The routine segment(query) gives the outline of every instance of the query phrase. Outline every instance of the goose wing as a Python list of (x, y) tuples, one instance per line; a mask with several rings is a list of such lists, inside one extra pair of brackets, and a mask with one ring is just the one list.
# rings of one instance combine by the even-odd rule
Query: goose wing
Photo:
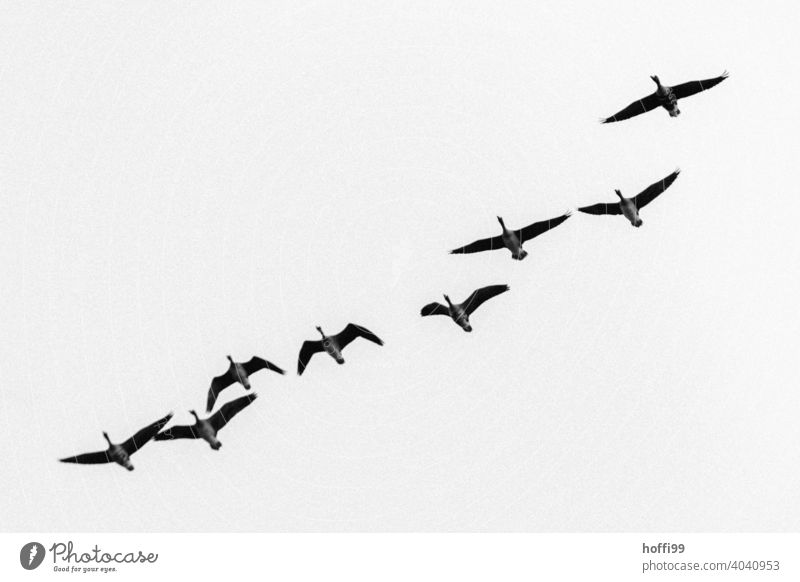
[(584, 207), (577, 208), (581, 212), (596, 215), (617, 215), (621, 214), (621, 206), (617, 201), (612, 203), (600, 203)]
[(106, 451), (95, 452), (87, 453), (61, 459), (60, 462), (68, 463), (89, 464), (102, 464), (112, 462)]
[(723, 74), (717, 77), (703, 80), (696, 80), (680, 84), (672, 87), (673, 94), (678, 98), (684, 98), (711, 88), (728, 78), (728, 74), (726, 70)]
[(507, 285), (492, 285), (475, 290), (460, 306), (467, 312), (468, 316), (475, 311), (480, 305), (489, 299), (507, 291), (511, 288)]
[(369, 330), (361, 326), (351, 323), (349, 323), (344, 330), (335, 336), (335, 340), (341, 349), (357, 338), (361, 337), (382, 346), (383, 342), (379, 337)]
[(649, 111), (659, 106), (659, 101), (655, 92), (645, 97), (635, 101), (617, 113), (607, 118), (601, 120), (601, 123), (608, 123), (621, 121)]
[(286, 373), (284, 370), (270, 362), (258, 357), (254, 357), (246, 363), (242, 364), (247, 374), (250, 375), (262, 369), (267, 369), (282, 375)]
[(324, 351), (321, 340), (309, 340), (304, 342), (299, 353), (297, 373), (298, 375), (302, 375), (312, 356), (316, 353)]
[(257, 396), (254, 392), (231, 401), (222, 406), (217, 412), (208, 419), (217, 432), (224, 427), (235, 415), (254, 401)]
[(465, 246), (455, 249), (450, 251), (450, 254), (467, 254), (504, 248), (504, 244), (501, 236), (498, 235), (494, 237), (485, 239), (478, 240)]
[(130, 456), (142, 447), (158, 433), (169, 421), (174, 414), (170, 413), (160, 419), (140, 430), (126, 441), (121, 444), (122, 447)]
[(176, 425), (156, 434), (153, 440), (158, 441), (181, 439), (194, 439), (199, 438), (199, 434), (194, 430), (194, 426), (190, 425)]
[(516, 231), (516, 235), (522, 243), (523, 242), (532, 239), (562, 223), (570, 217), (570, 212), (552, 219), (536, 222)]
[(210, 412), (212, 409), (221, 391), (238, 380), (232, 368), (230, 368), (227, 372), (217, 377), (213, 378), (209, 388), (207, 400), (207, 407), (206, 412)]
[(669, 187), (675, 180), (680, 172), (677, 168), (675, 171), (661, 180), (649, 186), (633, 198), (634, 203), (637, 209), (641, 209), (648, 204)]
[(421, 311), (421, 316), (440, 315), (445, 315), (449, 316), (449, 309), (445, 306), (437, 302), (433, 302), (423, 307)]

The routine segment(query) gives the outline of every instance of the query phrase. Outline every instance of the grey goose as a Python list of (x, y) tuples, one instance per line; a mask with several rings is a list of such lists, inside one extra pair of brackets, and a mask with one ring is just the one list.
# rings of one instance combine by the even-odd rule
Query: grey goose
[(321, 340), (309, 340), (304, 342), (299, 352), (297, 374), (302, 375), (312, 356), (319, 352), (325, 352), (333, 358), (339, 364), (344, 364), (342, 350), (355, 339), (360, 337), (382, 346), (383, 342), (379, 337), (369, 330), (362, 326), (350, 323), (339, 333), (328, 337), (319, 326), (315, 327), (322, 336)]
[(444, 297), (448, 305), (447, 306), (434, 302), (423, 307), (421, 311), (421, 316), (442, 315), (448, 316), (466, 332), (471, 332), (472, 328), (469, 317), (479, 306), (489, 299), (507, 291), (511, 288), (507, 285), (492, 285), (475, 290), (464, 302), (455, 305), (445, 293)]
[(60, 459), (61, 462), (83, 464), (102, 464), (114, 462), (124, 467), (130, 471), (134, 470), (129, 457), (139, 450), (157, 434), (169, 421), (173, 417), (171, 412), (164, 417), (140, 430), (127, 440), (120, 444), (113, 444), (106, 432), (102, 433), (108, 444), (108, 449), (101, 451), (82, 454)]
[(620, 200), (617, 202), (605, 203), (601, 203), (579, 208), (579, 211), (590, 214), (599, 215), (623, 215), (637, 228), (641, 226), (643, 222), (639, 215), (639, 211), (667, 189), (675, 180), (681, 171), (677, 168), (673, 173), (647, 187), (647, 188), (635, 196), (630, 198), (625, 198), (619, 190), (615, 191)]
[(682, 99), (711, 88), (725, 80), (728, 76), (727, 70), (720, 76), (708, 79), (691, 81), (670, 87), (662, 85), (658, 76), (651, 76), (652, 81), (656, 83), (656, 91), (643, 98), (635, 101), (617, 113), (607, 118), (601, 119), (601, 123), (610, 123), (625, 120), (649, 111), (660, 106), (667, 110), (671, 118), (680, 115), (678, 104), (678, 99)]
[(212, 415), (205, 419), (201, 419), (193, 409), (189, 411), (195, 418), (195, 425), (179, 425), (173, 426), (157, 434), (153, 440), (160, 441), (179, 439), (202, 439), (209, 443), (210, 447), (214, 450), (218, 450), (223, 445), (217, 438), (218, 432), (239, 412), (250, 404), (257, 398), (257, 394), (251, 393), (228, 402), (222, 406)]
[(536, 222), (517, 230), (508, 229), (501, 217), (497, 217), (502, 229), (502, 233), (494, 237), (481, 239), (459, 248), (450, 251), (451, 254), (466, 254), (506, 248), (510, 251), (513, 259), (522, 260), (529, 254), (522, 247), (523, 243), (540, 235), (561, 224), (570, 217), (570, 212), (552, 219)]
[(284, 370), (274, 364), (259, 357), (252, 357), (248, 362), (242, 363), (234, 362), (231, 356), (226, 356), (229, 361), (229, 369), (223, 374), (214, 378), (211, 383), (208, 393), (206, 413), (211, 411), (221, 391), (233, 384), (238, 382), (242, 384), (246, 390), (250, 390), (251, 386), (249, 376), (262, 369), (267, 369), (282, 375), (285, 374)]

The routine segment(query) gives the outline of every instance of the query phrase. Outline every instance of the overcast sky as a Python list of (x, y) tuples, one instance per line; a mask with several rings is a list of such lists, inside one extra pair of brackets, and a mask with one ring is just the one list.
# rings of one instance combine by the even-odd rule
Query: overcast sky
[[(798, 371), (800, 263), (798, 234), (796, 30), (800, 24), (796, 3), (669, 2), (596, 4), (385, 2), (94, 2), (3, 2), (0, 11), (0, 312), (0, 445), (2, 452), (0, 519), (3, 530), (158, 531), (410, 530), (551, 531), (796, 531), (800, 525), (800, 397)], [(179, 424), (204, 407), (209, 380), (227, 369), (226, 353), (241, 361), (258, 354), (291, 371), (284, 377), (262, 371), (252, 379), (259, 399), (220, 432), (220, 452), (201, 441), (152, 442), (131, 458), (136, 469), (60, 464), (57, 458), (104, 448), (103, 429), (118, 443), (172, 409)], [(634, 194), (679, 167), (683, 171), (671, 188), (643, 211), (644, 226), (636, 230), (623, 218), (579, 214), (526, 246), (530, 256), (518, 263), (505, 251), (452, 257), (447, 250), (499, 233), (498, 214), (514, 229), (589, 204)], [(667, 85), (717, 75), (728, 69), (732, 76), (719, 86), (681, 102), (677, 120), (661, 109), (615, 125), (597, 123), (653, 89), (653, 73)], [(315, 324), (334, 334), (350, 321), (366, 326), (385, 340), (385, 347), (358, 341), (345, 350), (345, 366), (318, 355), (300, 379), (294, 372), (301, 343), (316, 337)], [(477, 287), (503, 283), (512, 290), (480, 307), (468, 335), (445, 318), (420, 318), (419, 308), (447, 293), (459, 301)], [(245, 393), (239, 385), (222, 393), (223, 402)]]

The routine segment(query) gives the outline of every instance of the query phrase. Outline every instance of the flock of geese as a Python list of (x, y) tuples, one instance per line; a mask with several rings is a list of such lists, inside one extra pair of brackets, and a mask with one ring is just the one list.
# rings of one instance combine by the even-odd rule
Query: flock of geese
[[(196, 421), (190, 425), (175, 425), (163, 430), (174, 415), (170, 413), (142, 429), (120, 444), (113, 443), (106, 432), (102, 433), (109, 446), (104, 450), (62, 458), (61, 462), (83, 464), (117, 463), (132, 472), (134, 468), (129, 458), (151, 440), (164, 441), (179, 439), (203, 439), (216, 451), (222, 446), (216, 435), (235, 415), (252, 403), (258, 396), (254, 393), (250, 393), (227, 402), (206, 418), (200, 418), (195, 410), (189, 411)], [(657, 75), (651, 77), (657, 87), (653, 93), (635, 101), (612, 116), (602, 119), (602, 123), (619, 122), (660, 107), (666, 109), (671, 117), (679, 116), (678, 100), (711, 88), (728, 77), (727, 72), (715, 78), (687, 82), (670, 87), (662, 85)], [(501, 217), (496, 217), (503, 231), (498, 236), (481, 239), (453, 250), (450, 254), (466, 254), (507, 248), (514, 260), (522, 260), (529, 254), (522, 248), (524, 243), (558, 226), (572, 216), (569, 212), (555, 218), (537, 222), (516, 230), (509, 229)], [(328, 336), (317, 326), (321, 339), (305, 341), (300, 349), (297, 366), (297, 374), (302, 376), (314, 354), (325, 352), (339, 364), (345, 363), (342, 353), (345, 347), (359, 337), (381, 346), (383, 342), (377, 335), (359, 324), (349, 323), (340, 333)], [(623, 215), (635, 228), (642, 226), (640, 211), (668, 188), (680, 174), (677, 170), (628, 199), (619, 190), (615, 190), (618, 200), (577, 208), (581, 212), (594, 215)], [(446, 305), (436, 302), (429, 303), (421, 309), (421, 316), (442, 315), (449, 316), (464, 332), (472, 332), (470, 316), (484, 302), (509, 290), (508, 285), (490, 285), (473, 291), (462, 303), (453, 303), (448, 295), (444, 295)], [(235, 384), (241, 384), (247, 392), (251, 389), (250, 376), (264, 369), (283, 375), (285, 371), (276, 365), (259, 357), (252, 357), (248, 362), (236, 362), (228, 355), (229, 367), (225, 373), (212, 379), (208, 390), (206, 413), (211, 413), (222, 391)]]

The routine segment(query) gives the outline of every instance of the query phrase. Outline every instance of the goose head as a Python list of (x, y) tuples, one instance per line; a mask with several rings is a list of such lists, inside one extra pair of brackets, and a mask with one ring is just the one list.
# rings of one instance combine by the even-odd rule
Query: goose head
[(189, 413), (194, 417), (196, 422), (199, 423), (200, 420), (198, 415), (195, 410), (189, 410)]
[(497, 215), (497, 219), (503, 229), (505, 230), (506, 228), (503, 220), (502, 217), (498, 216)]
[(615, 188), (615, 192), (620, 199), (620, 200), (624, 200), (624, 197), (622, 195), (620, 190), (616, 189)]
[(658, 75), (652, 75), (651, 78), (657, 85), (660, 89), (661, 85)]
[(102, 433), (110, 448), (112, 445), (112, 443), (107, 433), (108, 432), (103, 431)]
[(316, 326), (317, 331), (320, 333), (324, 340), (325, 336), (326, 337), (321, 327), (320, 326)]
[(226, 357), (229, 361), (232, 365), (233, 364), (233, 360), (231, 355), (227, 355)]
[(448, 306), (452, 307), (452, 303), (448, 295), (446, 294), (443, 295), (443, 296), (448, 305)]

